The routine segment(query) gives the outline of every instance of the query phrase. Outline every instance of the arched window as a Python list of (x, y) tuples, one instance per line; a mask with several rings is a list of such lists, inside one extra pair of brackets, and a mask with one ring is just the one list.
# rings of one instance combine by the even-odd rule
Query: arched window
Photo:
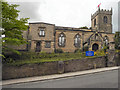
[(64, 33), (60, 33), (62, 34), (59, 34), (58, 41), (58, 46), (63, 47), (65, 46), (66, 38), (65, 34)]
[(96, 19), (94, 19), (94, 26), (96, 26)]
[(108, 36), (105, 36), (104, 39), (104, 44), (107, 45), (109, 44), (109, 40)]
[(79, 34), (76, 34), (74, 38), (74, 45), (75, 47), (80, 48), (81, 43), (81, 39)]
[(104, 16), (104, 23), (107, 23), (107, 16)]

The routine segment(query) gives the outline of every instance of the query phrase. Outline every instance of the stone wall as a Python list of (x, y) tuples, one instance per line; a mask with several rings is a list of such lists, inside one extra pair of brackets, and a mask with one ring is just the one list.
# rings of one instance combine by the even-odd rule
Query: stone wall
[(111, 66), (120, 65), (120, 52), (116, 53), (118, 52), (115, 52), (115, 50), (109, 50), (107, 56), (108, 62), (108, 66)]
[(77, 60), (61, 61), (60, 63), (56, 61), (57, 62), (48, 62), (36, 64), (27, 64), (19, 66), (9, 66), (3, 65), (2, 72), (3, 70), (2, 75), (2, 79), (5, 79), (3, 80), (7, 79), (20, 78), (29, 77), (36, 76), (47, 75), (61, 73), (71, 72), (78, 71), (86, 70), (96, 68), (100, 68), (105, 67), (105, 58), (103, 55), (102, 57), (90, 58), (79, 59)]
[[(82, 31), (66, 31), (62, 30), (64, 31), (60, 30), (56, 30), (56, 35), (55, 40), (56, 44), (55, 42), (55, 48), (57, 49), (61, 49), (65, 52), (73, 52), (77, 49), (74, 45), (74, 38), (76, 34), (78, 34), (82, 37)], [(66, 39), (65, 46), (63, 47), (59, 47), (58, 42), (59, 35), (60, 33), (64, 33), (66, 37)], [(82, 39), (81, 40), (81, 44), (80, 49), (82, 49)]]
[[(93, 32), (85, 31), (84, 32), (79, 30), (73, 31), (75, 30), (65, 30), (67, 31), (63, 30), (56, 30), (55, 41), (55, 48), (57, 49), (61, 49), (65, 52), (73, 52), (77, 49), (81, 49), (82, 51), (83, 47), (83, 43), (87, 41), (87, 40), (90, 36), (91, 34), (92, 36)], [(59, 36), (60, 33), (64, 33), (66, 37), (64, 38), (66, 39), (65, 46), (64, 47), (60, 47), (58, 44), (58, 40)], [(81, 39), (80, 48), (76, 48), (74, 45), (75, 35), (77, 35), (78, 33), (81, 37), (80, 36)]]
[(98, 57), (96, 58), (88, 58), (90, 59), (86, 58), (85, 58), (81, 60), (77, 59), (79, 60), (75, 60), (65, 61), (64, 64), (65, 62), (64, 67), (65, 67), (64, 72), (70, 72), (79, 71), (91, 69), (96, 68), (105, 67), (105, 57)]
[[(40, 51), (43, 52), (41, 51), (46, 52), (54, 52), (54, 42), (55, 44), (54, 40), (55, 26), (54, 24), (42, 23), (43, 22), (39, 23), (30, 23), (29, 26), (29, 32), (28, 36), (31, 36), (30, 41), (31, 41), (31, 45), (30, 49), (31, 51), (35, 51), (36, 49), (36, 44), (37, 42), (41, 42), (40, 47)], [(41, 36), (39, 35), (40, 31), (39, 28), (45, 28), (44, 33), (45, 31), (45, 36)], [(46, 45), (46, 41), (52, 42), (51, 43), (50, 48), (46, 48), (45, 45), (46, 47), (45, 43)]]
[(8, 79), (21, 78), (28, 77), (37, 76), (46, 75), (53, 74), (57, 73), (57, 62), (51, 62), (47, 63), (46, 61), (46, 63), (32, 64), (28, 64), (20, 66), (3, 66), (2, 71), (2, 79)]

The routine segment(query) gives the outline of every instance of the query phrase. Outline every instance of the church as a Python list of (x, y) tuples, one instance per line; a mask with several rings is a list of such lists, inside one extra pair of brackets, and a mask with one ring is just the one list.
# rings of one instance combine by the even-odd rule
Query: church
[[(91, 50), (95, 51), (103, 49), (104, 45), (106, 45), (110, 48), (108, 49), (114, 49), (114, 33), (112, 33), (112, 7), (111, 10), (105, 10), (98, 8), (98, 10), (92, 15), (91, 16), (91, 29), (83, 29), (79, 28), (65, 27), (57, 26), (54, 24), (47, 23), (41, 22), (39, 22), (29, 23), (29, 27), (28, 31), (24, 32), (23, 35), (27, 40), (28, 42), (28, 44), (23, 48), (29, 51), (38, 52), (46, 52), (51, 53), (55, 51), (56, 49), (60, 49), (64, 52), (75, 52), (76, 48), (77, 49), (83, 50), (84, 47), (87, 47), (90, 52)], [(21, 49), (23, 49), (22, 47)]]

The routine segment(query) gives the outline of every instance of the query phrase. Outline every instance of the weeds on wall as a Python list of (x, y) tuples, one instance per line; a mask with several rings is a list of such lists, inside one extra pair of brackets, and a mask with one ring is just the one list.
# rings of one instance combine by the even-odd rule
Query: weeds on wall
[(85, 52), (82, 52), (81, 49), (75, 49), (77, 50), (73, 53), (63, 52), (61, 50), (57, 50), (57, 53), (52, 52), (54, 53), (39, 52), (21, 52), (21, 55), (16, 55), (18, 54), (13, 53), (9, 55), (6, 55), (6, 57), (3, 61), (3, 64), (14, 65), (28, 64), (37, 63), (46, 62), (59, 61), (63, 61), (76, 59), (87, 58), (93, 58), (97, 56), (103, 56), (105, 55), (104, 51), (97, 51), (95, 52), (95, 56), (93, 56), (87, 57), (85, 54)]

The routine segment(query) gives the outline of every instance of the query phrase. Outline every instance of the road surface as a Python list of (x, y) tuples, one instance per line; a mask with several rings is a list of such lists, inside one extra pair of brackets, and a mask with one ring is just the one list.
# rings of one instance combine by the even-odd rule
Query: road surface
[(56, 79), (50, 80), (40, 81), (34, 82), (22, 83), (18, 84), (6, 85), (2, 87), (5, 88), (118, 88), (118, 70), (111, 70), (113, 71), (98, 72), (100, 73), (90, 74), (84, 75), (71, 77)]

